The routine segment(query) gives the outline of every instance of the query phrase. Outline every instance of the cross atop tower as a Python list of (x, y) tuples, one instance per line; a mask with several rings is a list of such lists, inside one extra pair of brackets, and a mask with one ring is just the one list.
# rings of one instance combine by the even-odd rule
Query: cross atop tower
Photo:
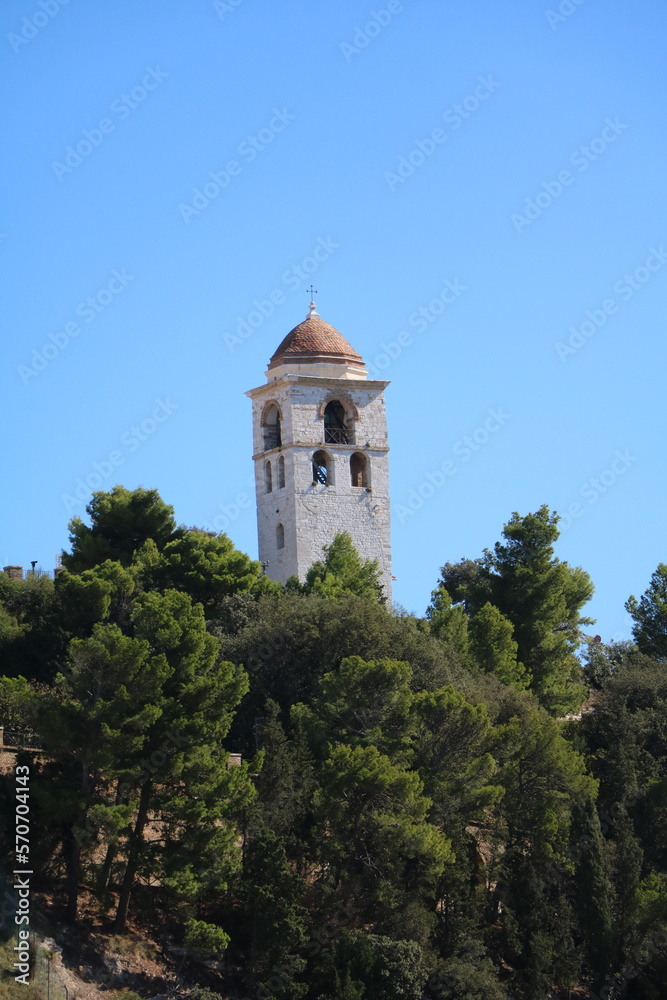
[(314, 300), (314, 295), (318, 294), (318, 290), (314, 289), (312, 282), (310, 288), (306, 290), (310, 296), (310, 301), (308, 318), (314, 317), (315, 318), (319, 318), (319, 314), (317, 313), (317, 309), (316, 304)]

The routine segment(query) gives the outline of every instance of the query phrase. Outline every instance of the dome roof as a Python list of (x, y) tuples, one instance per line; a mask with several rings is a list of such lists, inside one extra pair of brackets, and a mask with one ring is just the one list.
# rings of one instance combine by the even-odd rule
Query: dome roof
[(336, 363), (363, 368), (363, 359), (337, 330), (320, 318), (312, 302), (309, 314), (305, 320), (290, 331), (280, 344), (270, 360), (269, 369), (291, 362), (298, 364), (319, 363)]

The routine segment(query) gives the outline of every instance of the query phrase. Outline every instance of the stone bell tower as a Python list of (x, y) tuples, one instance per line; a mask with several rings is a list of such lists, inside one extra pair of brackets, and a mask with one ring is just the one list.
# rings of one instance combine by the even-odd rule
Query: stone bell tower
[(377, 559), (387, 602), (391, 604), (391, 564), (388, 450), (384, 392), (389, 382), (368, 379), (362, 358), (339, 332), (321, 319), (312, 301), (308, 317), (285, 337), (269, 361), (265, 384), (246, 393), (252, 400), (253, 440), (260, 559), (269, 577), (283, 583), (293, 574), (303, 581), (310, 565), (324, 557), (323, 549), (339, 532), (348, 531), (362, 559)]

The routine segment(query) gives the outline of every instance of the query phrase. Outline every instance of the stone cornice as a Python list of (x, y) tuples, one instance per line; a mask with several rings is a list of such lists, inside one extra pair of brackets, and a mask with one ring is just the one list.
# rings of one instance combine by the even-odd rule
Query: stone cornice
[(363, 389), (383, 390), (391, 384), (389, 381), (360, 379), (356, 380), (350, 379), (338, 379), (331, 377), (323, 377), (288, 374), (245, 392), (247, 396), (254, 398), (274, 392), (281, 384), (294, 385), (302, 385), (316, 387), (324, 387), (349, 393)]
[(360, 445), (343, 445), (324, 443), (319, 440), (311, 442), (305, 442), (301, 441), (293, 443), (283, 442), (281, 446), (253, 454), (252, 459), (270, 458), (290, 450), (301, 449), (307, 452), (318, 450), (339, 454), (360, 452), (370, 457), (376, 454), (384, 454), (390, 451), (389, 446), (374, 445), (368, 447)]

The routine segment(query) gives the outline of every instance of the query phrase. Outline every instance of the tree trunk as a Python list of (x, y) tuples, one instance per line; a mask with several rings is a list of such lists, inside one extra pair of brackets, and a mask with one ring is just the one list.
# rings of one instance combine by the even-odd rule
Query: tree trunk
[(74, 826), (70, 829), (71, 835), (71, 842), (66, 853), (66, 867), (67, 875), (66, 879), (67, 887), (67, 903), (66, 920), (69, 925), (74, 925), (77, 919), (77, 915), (81, 850), (79, 841), (76, 838)]
[[(108, 888), (112, 867), (117, 851), (117, 840), (108, 844), (103, 866), (98, 879), (98, 891), (103, 895)], [(116, 805), (123, 805), (123, 798), (120, 791), (123, 786), (123, 782), (119, 779), (117, 784), (116, 799)]]
[[(74, 925), (77, 920), (79, 881), (81, 862), (81, 840), (77, 833), (77, 825), (76, 821), (70, 826), (71, 842), (66, 854), (66, 867), (67, 903), (66, 920), (69, 925)], [(83, 797), (87, 796), (91, 789), (91, 781), (87, 763), (83, 762), (81, 766), (81, 777), (80, 790)], [(87, 815), (87, 809), (80, 819), (80, 826), (85, 829)]]
[(98, 878), (98, 893), (105, 894), (109, 886), (109, 881), (113, 863), (115, 859), (117, 848), (117, 843), (110, 843), (107, 848), (104, 862)]
[(137, 817), (134, 829), (131, 835), (127, 863), (122, 884), (114, 926), (114, 933), (124, 933), (126, 925), (130, 899), (135, 877), (139, 862), (141, 846), (143, 842), (143, 832), (147, 819), (152, 786), (151, 780), (147, 780), (142, 786)]

